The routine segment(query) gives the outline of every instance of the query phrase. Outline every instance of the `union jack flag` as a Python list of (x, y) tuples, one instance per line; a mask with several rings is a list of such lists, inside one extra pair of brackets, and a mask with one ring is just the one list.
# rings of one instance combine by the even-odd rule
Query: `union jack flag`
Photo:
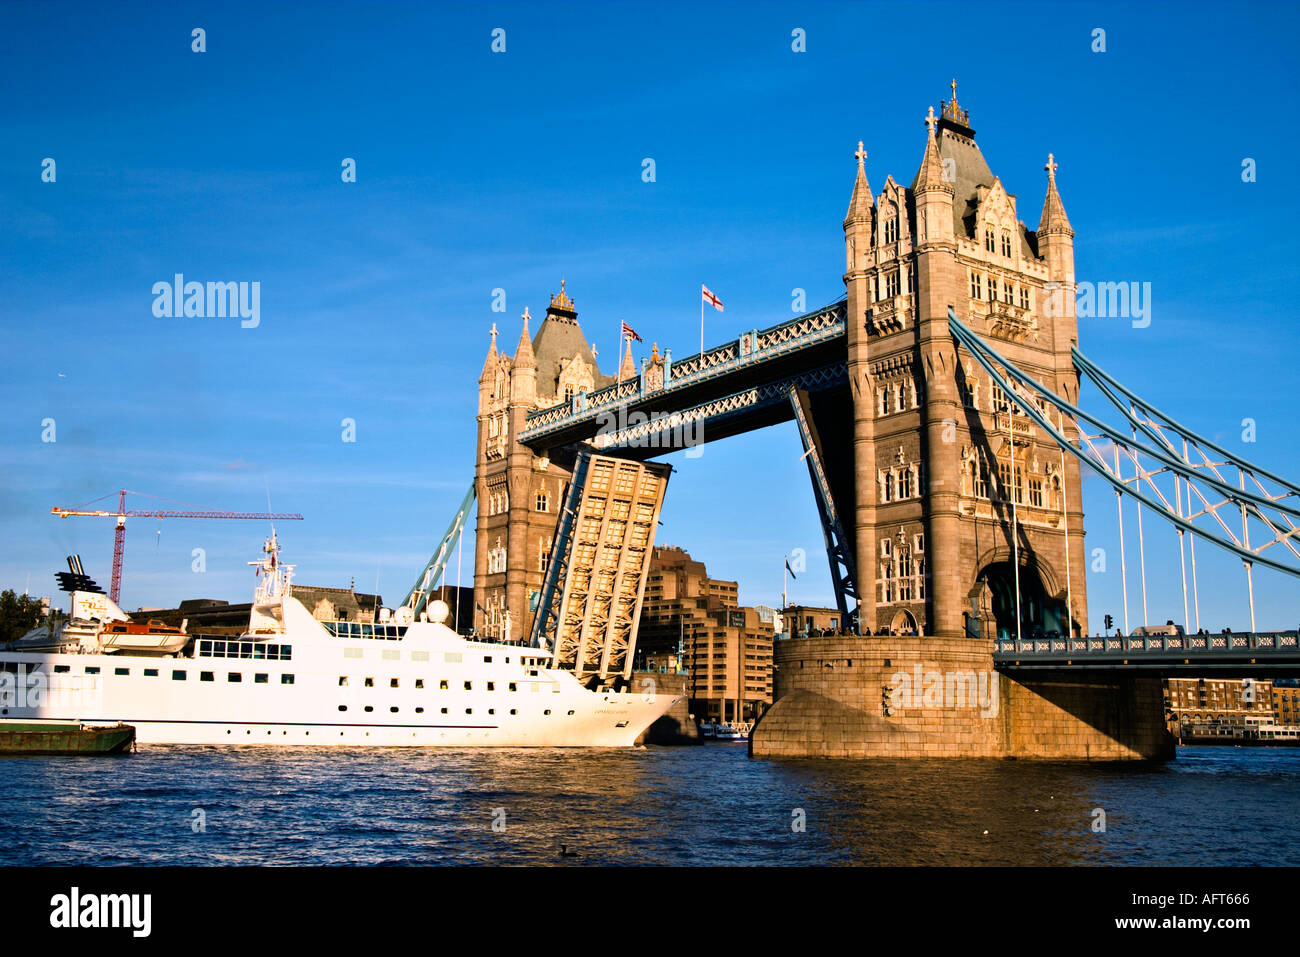
[(622, 336), (626, 339), (638, 341), (638, 342), (643, 341), (641, 337), (624, 321), (622, 321)]

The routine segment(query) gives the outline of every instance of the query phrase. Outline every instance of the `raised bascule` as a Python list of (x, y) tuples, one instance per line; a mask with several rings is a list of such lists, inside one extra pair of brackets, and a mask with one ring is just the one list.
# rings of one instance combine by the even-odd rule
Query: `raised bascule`
[[(1159, 675), (1191, 661), (1232, 672), (1300, 665), (1295, 632), (1262, 635), (1250, 634), (1202, 637), (1195, 574), (1195, 539), (1230, 550), (1250, 569), (1257, 563), (1300, 577), (1300, 489), (1210, 443), (1141, 400), (1080, 353), (1075, 312), (1074, 235), (1058, 190), (1052, 155), (1039, 225), (1032, 231), (1019, 218), (1017, 199), (989, 169), (953, 83), (951, 98), (929, 113), (921, 165), (907, 187), (888, 177), (877, 195), (868, 182), (862, 142), (844, 229), (846, 297), (771, 328), (741, 330), (734, 340), (679, 360), (656, 347), (637, 371), (627, 356), (614, 377), (601, 374), (563, 281), (534, 337), (528, 312), (514, 357), (498, 352), (496, 326), (479, 384), (475, 577), (476, 625), (483, 634), (547, 649), (557, 664), (592, 682), (628, 677), (641, 594), (669, 468), (649, 460), (668, 451), (792, 420), (802, 441), (846, 635), (777, 642), (773, 705), (752, 732), (754, 756), (1005, 756), (1080, 759), (1155, 759), (1172, 754)], [(1113, 485), (1120, 500), (1169, 522), (1192, 553), (1195, 629), (1188, 612), (1184, 634), (1089, 640), (1081, 476), (1086, 465)], [(1085, 377), (1120, 414), (1115, 425), (1078, 407)], [(624, 473), (621, 499), (611, 493), (610, 476)]]

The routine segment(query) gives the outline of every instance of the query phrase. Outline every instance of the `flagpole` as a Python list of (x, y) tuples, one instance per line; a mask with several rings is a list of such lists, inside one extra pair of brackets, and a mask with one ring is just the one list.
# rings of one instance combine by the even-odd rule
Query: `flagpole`
[(704, 345), (703, 326), (703, 283), (700, 298), (700, 354), (699, 371), (703, 371), (704, 362), (703, 357)]

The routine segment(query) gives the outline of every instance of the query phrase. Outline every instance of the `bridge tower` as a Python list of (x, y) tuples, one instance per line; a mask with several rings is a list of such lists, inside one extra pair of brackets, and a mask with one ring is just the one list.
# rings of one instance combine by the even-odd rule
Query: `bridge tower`
[(909, 188), (888, 177), (879, 195), (871, 196), (862, 144), (848, 214), (845, 220), (848, 358), (854, 419), (855, 526), (861, 629), (948, 638), (1014, 636), (1018, 607), (1020, 629), (1079, 633), (1087, 625), (1079, 464), (1040, 434), (955, 344), (947, 322), (949, 306), (1012, 360), (1072, 400), (1079, 390), (1070, 352), (1078, 337), (1073, 308), (1073, 235), (1055, 184), (1056, 164), (1048, 157), (1048, 190), (1038, 231), (1018, 220), (1016, 196), (992, 173), (976, 142), (968, 111), (959, 107), (954, 80), (951, 98), (929, 113), (923, 158)]
[(530, 336), (528, 309), (524, 310), (521, 335), (513, 358), (498, 350), (496, 324), (479, 383), (476, 467), (477, 515), (474, 562), (475, 626), (482, 635), (511, 640), (526, 639), (531, 628), (565, 491), (571, 473), (514, 440), (524, 428), (527, 414), (603, 387), (615, 380), (599, 372), (595, 351), (578, 325), (576, 308), (561, 279), (561, 290), (553, 296), (535, 336)]

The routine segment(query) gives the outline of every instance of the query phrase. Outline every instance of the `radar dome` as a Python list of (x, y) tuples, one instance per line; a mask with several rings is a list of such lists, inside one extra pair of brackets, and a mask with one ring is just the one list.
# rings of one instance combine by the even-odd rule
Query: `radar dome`
[(450, 607), (445, 601), (438, 599), (428, 604), (428, 613), (429, 619), (435, 623), (441, 624), (445, 624), (450, 614)]

